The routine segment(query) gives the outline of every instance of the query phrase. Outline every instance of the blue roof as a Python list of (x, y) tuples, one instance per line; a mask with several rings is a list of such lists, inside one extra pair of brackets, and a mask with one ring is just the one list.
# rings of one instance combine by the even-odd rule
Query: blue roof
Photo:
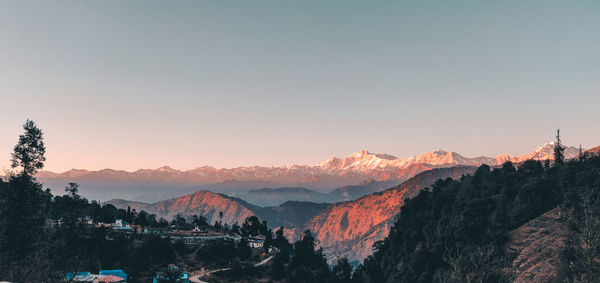
[(116, 226), (118, 227), (113, 227), (113, 230), (131, 230), (134, 228), (130, 227), (122, 227)]
[(120, 277), (126, 280), (127, 279), (127, 275), (123, 270), (119, 269), (117, 270), (100, 270), (99, 276), (100, 275), (112, 275)]

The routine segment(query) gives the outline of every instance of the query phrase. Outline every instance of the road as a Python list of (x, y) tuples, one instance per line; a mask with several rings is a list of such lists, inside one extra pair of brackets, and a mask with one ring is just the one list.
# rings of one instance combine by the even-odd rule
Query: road
[[(208, 271), (200, 272), (197, 271), (195, 272), (190, 273), (195, 275), (190, 275), (190, 281), (196, 283), (210, 283), (199, 279), (202, 277), (204, 277), (214, 273), (224, 271), (231, 270), (231, 268), (220, 268), (222, 269), (217, 269)], [(274, 259), (274, 255), (271, 256), (254, 265), (256, 267), (258, 267), (264, 265), (269, 262), (273, 257)], [(193, 273), (199, 272), (196, 274)]]

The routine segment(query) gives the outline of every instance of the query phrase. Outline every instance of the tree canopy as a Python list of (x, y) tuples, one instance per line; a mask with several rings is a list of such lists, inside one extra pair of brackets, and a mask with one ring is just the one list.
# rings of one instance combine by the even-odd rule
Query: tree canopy
[(19, 140), (13, 151), (11, 161), (13, 168), (22, 167), (22, 173), (33, 176), (37, 171), (43, 168), (45, 160), (45, 146), (43, 140), (43, 132), (38, 128), (34, 122), (28, 119), (23, 126), (25, 133), (19, 136)]

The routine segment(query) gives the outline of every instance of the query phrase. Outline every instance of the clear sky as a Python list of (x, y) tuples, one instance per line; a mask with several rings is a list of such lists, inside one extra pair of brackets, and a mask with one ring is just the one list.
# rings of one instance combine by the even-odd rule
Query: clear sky
[(553, 139), (555, 128), (561, 127), (565, 143), (587, 147), (600, 145), (600, 1), (339, 1), (1, 1), (0, 9), (0, 169), (9, 167), (10, 153), (27, 118), (33, 119), (45, 132), (47, 151), (46, 170), (62, 171), (74, 168), (96, 169), (109, 168), (132, 170), (167, 165), (181, 170), (204, 165), (220, 166), (313, 164), (332, 155), (343, 156), (362, 149), (404, 157), (441, 148), (469, 156), (525, 153)]

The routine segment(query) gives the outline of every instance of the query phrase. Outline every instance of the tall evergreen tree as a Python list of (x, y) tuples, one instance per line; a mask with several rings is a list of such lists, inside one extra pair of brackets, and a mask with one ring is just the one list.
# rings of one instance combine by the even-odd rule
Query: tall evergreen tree
[(560, 129), (557, 129), (556, 142), (554, 148), (554, 161), (559, 164), (564, 162), (564, 147), (561, 142), (560, 137)]
[(43, 140), (43, 132), (36, 126), (34, 122), (28, 119), (23, 126), (25, 133), (19, 136), (19, 140), (13, 151), (11, 160), (13, 169), (19, 166), (23, 168), (22, 173), (32, 176), (40, 169), (43, 168), (44, 162), (46, 159), (44, 155), (45, 153), (45, 146)]
[(20, 136), (11, 158), (13, 168), (20, 166), (23, 168), (21, 174), (9, 178), (8, 182), (0, 184), (0, 277), (19, 282), (38, 282), (42, 279), (48, 278), (49, 274), (44, 274), (49, 263), (45, 260), (43, 255), (47, 249), (47, 233), (45, 226), (47, 210), (51, 197), (49, 190), (42, 190), (42, 185), (32, 177), (37, 171), (43, 167), (45, 149), (42, 137), (42, 132), (30, 119), (23, 126), (25, 133)]

